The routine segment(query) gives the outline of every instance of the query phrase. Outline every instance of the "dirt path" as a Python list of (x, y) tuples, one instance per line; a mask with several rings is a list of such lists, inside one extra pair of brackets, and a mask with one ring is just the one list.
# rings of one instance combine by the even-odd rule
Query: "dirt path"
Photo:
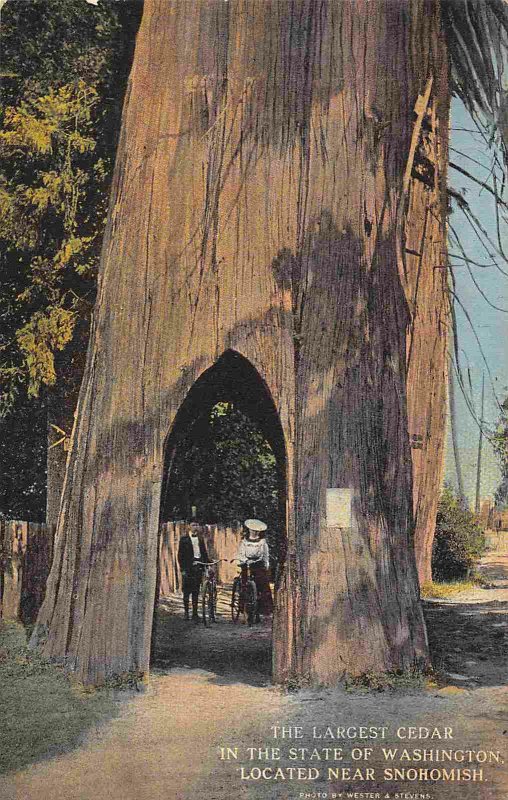
[[(483, 569), (496, 587), (453, 598), (453, 602), (425, 604), (434, 661), (448, 674), (446, 687), (409, 692), (353, 693), (340, 689), (283, 694), (269, 685), (270, 627), (232, 626), (224, 599), (222, 620), (211, 631), (183, 620), (179, 598), (169, 598), (161, 611), (151, 688), (147, 693), (124, 695), (119, 716), (95, 730), (77, 750), (0, 779), (1, 800), (205, 800), (289, 798), (304, 800), (303, 795), (327, 791), (329, 799), (351, 788), (372, 793), (363, 797), (420, 798), (440, 800), (498, 800), (508, 797), (508, 772), (505, 764), (433, 763), (430, 767), (483, 768), (484, 782), (383, 781), (388, 762), (382, 760), (381, 745), (479, 751), (505, 751), (508, 737), (508, 694), (506, 688), (506, 642), (508, 615), (508, 553), (496, 553), (486, 558)], [(240, 765), (249, 773), (250, 767), (319, 767), (319, 780), (241, 780)], [(328, 726), (386, 726), (385, 738), (351, 741), (313, 739), (312, 728), (323, 734)], [(354, 745), (374, 747), (370, 760), (357, 762), (355, 767), (375, 769), (375, 780), (328, 780), (328, 768), (355, 768), (349, 752)], [(288, 746), (306, 747), (343, 747), (343, 761), (288, 761)], [(397, 728), (408, 725), (432, 729), (452, 727), (452, 740), (419, 740), (408, 742), (397, 737)], [(249, 761), (247, 747), (272, 747), (281, 744), (283, 757), (280, 762)], [(274, 740), (270, 726), (280, 724), (303, 727), (301, 740)], [(238, 747), (238, 760), (220, 761), (220, 747)], [(421, 764), (395, 761), (395, 767), (418, 768)]]
[(486, 554), (478, 570), (489, 584), (489, 588), (478, 587), (453, 596), (451, 600), (429, 601), (424, 606), (434, 666), (447, 675), (451, 683), (458, 685), (497, 686), (506, 685), (508, 674), (508, 536), (507, 542)]

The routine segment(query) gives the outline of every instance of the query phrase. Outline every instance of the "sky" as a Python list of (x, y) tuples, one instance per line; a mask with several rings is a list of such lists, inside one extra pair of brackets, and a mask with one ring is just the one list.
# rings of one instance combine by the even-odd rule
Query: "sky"
[[(477, 288), (463, 260), (452, 258), (458, 296), (469, 314), (485, 357), (484, 361), (472, 327), (460, 306), (456, 307), (459, 351), (466, 380), (471, 376), (472, 400), (476, 416), (481, 417), (481, 394), (482, 376), (485, 372), (485, 401), (484, 420), (487, 427), (494, 427), (499, 416), (498, 401), (502, 402), (508, 394), (508, 263), (497, 255), (497, 262), (506, 275), (495, 266), (471, 267)], [(456, 100), (452, 105), (450, 151), (450, 161), (492, 186), (490, 174), (492, 163), (492, 151), (478, 133), (472, 120), (460, 101)], [(465, 492), (473, 504), (475, 496), (479, 427), (469, 410), (460, 390), (456, 385), (458, 434)], [(449, 185), (464, 194), (473, 212), (492, 240), (492, 244), (486, 243), (491, 255), (497, 242), (495, 200), (488, 192), (450, 166)], [(464, 215), (453, 203), (454, 210), (450, 217), (450, 254), (460, 254), (460, 249), (453, 240), (452, 225), (469, 259), (491, 266), (493, 260), (481, 243)], [(490, 443), (484, 439), (482, 462), (481, 497), (493, 495), (500, 481), (500, 470)], [(450, 434), (448, 429), (445, 468), (445, 479), (456, 487), (457, 483)], [(501, 243), (508, 257), (508, 224), (501, 228)], [(494, 309), (489, 302), (507, 312)]]

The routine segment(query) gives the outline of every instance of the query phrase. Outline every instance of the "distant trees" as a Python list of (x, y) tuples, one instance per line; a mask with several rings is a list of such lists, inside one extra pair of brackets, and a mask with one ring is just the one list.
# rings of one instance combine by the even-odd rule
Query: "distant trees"
[[(82, 80), (77, 80), (39, 94), (27, 90), (17, 105), (4, 108), (0, 145), (3, 161), (3, 174), (0, 187), (0, 235), (5, 249), (2, 278), (4, 337), (0, 370), (3, 391), (0, 397), (0, 411), (4, 417), (12, 415), (4, 424), (4, 429), (11, 430), (20, 424), (19, 403), (26, 405), (26, 395), (33, 400), (33, 407), (47, 417), (48, 429), (40, 431), (56, 448), (49, 451), (48, 467), (49, 497), (52, 493), (53, 467), (65, 459), (65, 441), (70, 432), (88, 336), (88, 322), (95, 296), (96, 268), (106, 204), (107, 167), (98, 149), (94, 117), (99, 100), (97, 88)], [(30, 452), (32, 443), (29, 435), (24, 445), (25, 455)], [(59, 496), (62, 481), (59, 477), (53, 489)]]
[[(99, 98), (96, 89), (81, 79), (34, 97), (28, 97), (15, 106), (5, 108), (0, 140), (4, 169), (0, 193), (1, 221), (0, 233), (6, 245), (8, 265), (14, 274), (12, 288), (18, 292), (12, 299), (12, 314), (17, 310), (17, 327), (3, 353), (7, 360), (2, 367), (2, 378), (9, 379), (2, 397), (4, 411), (14, 401), (20, 384), (25, 384), (29, 396), (37, 397), (42, 386), (54, 386), (56, 382), (55, 355), (72, 340), (78, 319), (89, 317), (94, 290), (98, 229), (105, 212), (104, 182), (105, 168), (103, 160), (98, 156), (93, 117)], [(92, 216), (90, 207), (99, 201), (101, 206)]]
[(242, 521), (249, 517), (258, 517), (267, 522), (269, 540), (274, 544), (281, 527), (276, 460), (271, 447), (257, 426), (231, 403), (217, 403), (206, 416), (195, 425), (180, 443), (172, 466), (171, 473), (162, 502), (162, 519), (189, 519), (192, 515), (192, 507), (196, 509), (196, 518), (201, 522), (231, 524)]
[[(77, 0), (10, 0), (3, 10), (1, 35), (3, 78), (0, 123), (0, 300), (1, 306), (0, 409), (4, 488), (0, 503), (1, 512), (38, 520), (45, 517), (46, 459), (41, 457), (49, 440), (48, 472), (50, 521), (55, 521), (66, 455), (64, 444), (72, 426), (77, 393), (83, 370), (90, 315), (95, 298), (96, 277), (120, 114), (140, 5), (107, 0), (96, 7)], [(27, 413), (33, 422), (30, 436), (23, 436)]]
[(500, 464), (501, 470), (501, 481), (495, 495), (495, 504), (496, 508), (502, 510), (508, 507), (508, 398), (507, 396), (501, 406), (501, 411), (496, 431), (493, 436), (493, 440), (494, 448)]
[(242, 520), (248, 516), (261, 515), (264, 520), (268, 515), (274, 523), (277, 512), (277, 482), (275, 457), (269, 444), (254, 423), (231, 403), (218, 403), (202, 421), (198, 430), (192, 429), (189, 435), (180, 443), (171, 473), (163, 516), (174, 519), (189, 517), (192, 506), (196, 506), (196, 515), (199, 521), (207, 523), (219, 522), (229, 524)]
[(47, 421), (44, 403), (25, 396), (18, 397), (14, 415), (0, 424), (0, 462), (1, 466), (0, 487), (0, 518), (11, 519), (21, 519), (31, 521), (44, 521), (45, 512), (47, 440)]

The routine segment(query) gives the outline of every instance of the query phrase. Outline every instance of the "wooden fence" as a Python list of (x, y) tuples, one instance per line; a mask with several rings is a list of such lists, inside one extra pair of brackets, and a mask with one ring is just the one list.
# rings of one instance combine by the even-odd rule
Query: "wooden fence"
[[(188, 530), (188, 524), (183, 522), (169, 522), (161, 525), (161, 533), (159, 554), (160, 574), (160, 597), (181, 590), (182, 584), (177, 558), (179, 540)], [(235, 558), (241, 537), (241, 529), (211, 525), (205, 525), (203, 531), (209, 557), (211, 560), (224, 559), (217, 567), (219, 583), (231, 583), (238, 571), (237, 565), (229, 562)]]
[(488, 529), (484, 531), (487, 546), (489, 550), (497, 550), (508, 551), (508, 530), (496, 530)]
[(53, 550), (54, 528), (43, 524), (0, 520), (0, 617), (4, 619), (20, 619), (27, 624), (34, 621), (43, 599), (52, 559)]
[[(53, 554), (54, 527), (43, 524), (0, 520), (0, 618), (7, 620), (22, 620), (25, 624), (34, 622), (43, 600)], [(179, 539), (189, 530), (185, 522), (169, 522), (161, 526), (159, 557), (160, 573), (160, 596), (181, 590), (181, 579), (177, 558)], [(210, 559), (227, 559), (218, 566), (218, 580), (224, 583), (231, 582), (237, 571), (237, 566), (228, 562), (235, 558), (241, 535), (239, 529), (206, 525), (203, 530)]]

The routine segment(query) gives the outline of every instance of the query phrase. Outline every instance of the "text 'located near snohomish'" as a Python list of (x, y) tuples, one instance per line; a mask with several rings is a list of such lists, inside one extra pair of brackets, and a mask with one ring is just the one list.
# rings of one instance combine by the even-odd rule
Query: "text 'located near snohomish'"
[(219, 761), (228, 763), (242, 782), (277, 782), (294, 781), (311, 783), (314, 787), (321, 782), (354, 786), (373, 785), (377, 786), (404, 783), (411, 785), (446, 783), (484, 783), (489, 781), (491, 770), (504, 763), (504, 756), (499, 750), (476, 749), (458, 745), (460, 737), (455, 735), (453, 727), (426, 727), (407, 724), (394, 728), (387, 726), (301, 726), (277, 724), (270, 727), (265, 743), (248, 746), (237, 746), (232, 742), (221, 744), (218, 749)]

